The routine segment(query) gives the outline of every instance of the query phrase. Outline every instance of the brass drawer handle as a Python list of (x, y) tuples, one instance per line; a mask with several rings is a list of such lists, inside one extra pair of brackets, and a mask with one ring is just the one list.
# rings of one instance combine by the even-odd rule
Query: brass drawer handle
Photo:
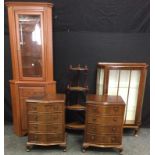
[(91, 140), (94, 140), (95, 138), (95, 136), (91, 136)]
[(116, 122), (117, 120), (117, 118), (113, 118), (113, 121)]
[(96, 132), (96, 128), (92, 128), (92, 131), (95, 132)]
[(97, 121), (96, 120), (96, 118), (93, 118), (93, 122)]
[(105, 137), (102, 137), (103, 142), (105, 139)]
[(54, 120), (58, 120), (59, 117), (58, 116), (54, 116), (53, 119)]
[(52, 106), (50, 105), (45, 105), (45, 109), (48, 111), (51, 110)]
[(48, 143), (49, 142), (52, 141), (53, 138), (49, 137), (51, 138), (47, 138)]
[(116, 137), (112, 137), (111, 140), (113, 142), (117, 141), (116, 140)]
[(33, 92), (33, 95), (36, 95), (37, 93), (38, 92)]
[(112, 131), (115, 132), (116, 130), (115, 126), (114, 128), (113, 126)]
[(36, 125), (33, 126), (34, 129), (38, 129), (38, 126)]
[(120, 109), (118, 107), (114, 107), (114, 111), (116, 112)]
[(38, 115), (34, 116), (35, 121), (38, 121), (38, 116), (36, 116)]
[(58, 126), (53, 126), (53, 130), (57, 130), (58, 128)]
[(93, 110), (95, 112), (97, 112), (97, 107), (94, 107)]
[(38, 140), (39, 139), (37, 135), (34, 135), (34, 140)]
[(32, 110), (36, 111), (37, 109), (37, 107), (33, 106), (32, 105)]
[(55, 110), (59, 110), (59, 107), (58, 106), (54, 106), (53, 109)]

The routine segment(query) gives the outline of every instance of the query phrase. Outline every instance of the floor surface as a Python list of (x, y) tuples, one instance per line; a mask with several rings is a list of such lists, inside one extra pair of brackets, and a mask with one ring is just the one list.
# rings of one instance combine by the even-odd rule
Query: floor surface
[[(14, 134), (12, 130), (12, 125), (5, 125), (4, 130), (5, 128), (4, 137), (4, 154), (7, 155), (116, 155), (119, 153), (113, 149), (90, 148), (87, 149), (85, 153), (81, 153), (81, 147), (83, 139), (83, 135), (82, 133), (70, 132), (68, 133), (67, 142), (67, 152), (63, 152), (63, 149), (60, 148), (56, 146), (46, 147), (35, 146), (31, 151), (32, 152), (26, 152), (25, 145), (27, 141), (27, 137), (19, 137)], [(150, 130), (145, 128), (141, 128), (139, 132), (139, 136), (137, 137), (133, 136), (132, 131), (133, 130), (125, 130), (123, 137), (123, 155), (149, 155), (150, 153)]]

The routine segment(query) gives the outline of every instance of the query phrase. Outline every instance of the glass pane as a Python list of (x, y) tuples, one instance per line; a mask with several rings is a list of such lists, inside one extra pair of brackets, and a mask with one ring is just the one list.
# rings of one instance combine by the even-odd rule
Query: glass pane
[(120, 73), (120, 80), (119, 87), (128, 87), (129, 85), (129, 84), (130, 70), (121, 70)]
[(125, 103), (126, 104), (127, 104), (128, 92), (128, 88), (119, 88), (118, 93), (119, 96), (121, 96)]
[(128, 95), (128, 88), (120, 88), (119, 86), (118, 95), (121, 96), (126, 105), (125, 108), (124, 121), (126, 119), (127, 109), (128, 109), (127, 105)]
[(130, 88), (129, 90), (128, 103), (128, 110), (134, 110), (135, 111), (137, 106), (138, 92), (138, 88)]
[(134, 88), (138, 88), (139, 86), (140, 78), (140, 74), (141, 74), (140, 70), (132, 70), (131, 73), (131, 78), (130, 87)]
[(112, 87), (118, 87), (119, 75), (119, 70), (110, 70), (109, 73), (109, 78), (108, 89)]
[(130, 124), (134, 124), (135, 120), (136, 111), (132, 111), (128, 110), (127, 113), (125, 123)]
[(103, 93), (103, 88), (104, 74), (104, 69), (97, 69), (97, 83), (96, 94), (98, 95), (102, 95)]
[(108, 95), (117, 95), (117, 88), (110, 88), (109, 86), (108, 91)]
[(126, 120), (128, 123), (128, 124), (132, 123), (130, 124), (134, 123), (135, 119), (136, 110), (137, 106), (138, 91), (138, 88), (129, 88), (128, 104), (127, 111)]
[(40, 15), (19, 15), (18, 17), (19, 23), (20, 49), (21, 55), (21, 59), (23, 76), (26, 77), (41, 77), (42, 75), (42, 54), (41, 49), (42, 51), (41, 34), (41, 22)]

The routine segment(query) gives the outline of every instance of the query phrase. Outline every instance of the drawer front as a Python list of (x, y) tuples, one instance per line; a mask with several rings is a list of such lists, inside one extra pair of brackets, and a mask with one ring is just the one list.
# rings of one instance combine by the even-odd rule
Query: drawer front
[(89, 124), (87, 126), (87, 133), (96, 134), (121, 134), (122, 133), (122, 129), (121, 126), (100, 126), (103, 124), (99, 125)]
[(88, 142), (94, 144), (121, 144), (122, 139), (121, 141), (121, 135), (104, 135), (100, 136), (102, 135), (98, 136), (100, 135), (87, 134), (86, 137), (86, 142)]
[(47, 143), (45, 144), (56, 142), (63, 142), (64, 140), (64, 135), (62, 134), (39, 134), (29, 133), (28, 137), (28, 141), (30, 142), (39, 143)]
[(98, 116), (88, 115), (88, 120), (87, 118), (88, 123), (97, 124), (101, 124), (106, 126), (110, 126), (114, 125), (118, 126), (122, 126), (123, 121), (122, 117), (116, 116), (106, 116), (102, 117)]
[(20, 98), (20, 102), (21, 118), (22, 121), (21, 122), (22, 129), (23, 131), (27, 131), (27, 106), (25, 100), (29, 97), (33, 96), (34, 95), (43, 95), (45, 91), (44, 87), (19, 87)]
[(63, 123), (63, 114), (61, 113), (55, 114), (51, 114), (47, 113), (49, 114), (43, 113), (44, 114), (38, 113), (28, 113), (28, 122), (38, 122), (42, 123), (40, 122), (49, 124), (52, 123)]
[(19, 88), (20, 94), (20, 96), (24, 97), (28, 98), (26, 97), (35, 96), (40, 96), (44, 95), (44, 87), (21, 87)]
[(87, 108), (87, 112), (90, 113), (94, 114), (107, 115), (121, 115), (121, 117), (124, 113), (124, 106), (117, 106), (119, 105), (115, 106), (109, 106), (99, 105), (101, 106), (93, 105), (89, 105), (88, 103)]
[(29, 125), (29, 132), (39, 132), (39, 133), (44, 132), (47, 133), (45, 132), (52, 133), (63, 133), (64, 132), (63, 129), (63, 125), (61, 124), (43, 124), (29, 123), (28, 127)]
[(29, 103), (27, 104), (28, 108), (28, 111), (31, 112), (53, 112), (51, 113), (56, 112), (60, 112), (64, 111), (64, 108), (63, 103)]

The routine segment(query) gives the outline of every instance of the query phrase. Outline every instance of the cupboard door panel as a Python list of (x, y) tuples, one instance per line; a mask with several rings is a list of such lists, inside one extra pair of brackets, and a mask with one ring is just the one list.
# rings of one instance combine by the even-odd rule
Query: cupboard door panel
[(40, 96), (44, 95), (45, 92), (44, 87), (19, 87), (20, 100), (20, 104), (21, 114), (20, 112), (21, 116), (21, 122), (22, 130), (27, 131), (27, 107), (26, 102), (25, 100), (29, 97), (36, 95), (42, 95)]

